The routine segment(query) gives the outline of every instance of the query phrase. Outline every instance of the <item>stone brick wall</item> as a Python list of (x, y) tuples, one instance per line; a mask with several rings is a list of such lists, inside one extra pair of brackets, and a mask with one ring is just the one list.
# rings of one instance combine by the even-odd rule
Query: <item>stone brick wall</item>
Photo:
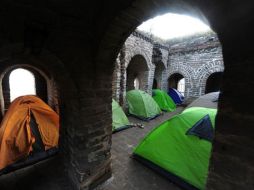
[(167, 78), (166, 69), (167, 65), (166, 65), (168, 57), (168, 47), (162, 45), (158, 43), (154, 43), (153, 50), (153, 56), (152, 54), (153, 59), (153, 63), (155, 67), (154, 72), (154, 78), (157, 82), (157, 88), (163, 89), (163, 90), (167, 91), (167, 83), (166, 76)]
[[(113, 86), (112, 89), (115, 99), (119, 100), (120, 104), (125, 105), (126, 103), (125, 97), (126, 93), (127, 86), (129, 86), (129, 90), (134, 89), (134, 79), (137, 77), (140, 83), (140, 89), (145, 91), (151, 93), (153, 80), (154, 66), (152, 63), (153, 45), (152, 40), (146, 36), (145, 36), (138, 32), (134, 32), (125, 42), (117, 58), (116, 62), (120, 64), (118, 70), (114, 69), (114, 76), (118, 76), (118, 81), (113, 82)], [(129, 78), (127, 78), (127, 73), (128, 67), (130, 71), (129, 74)], [(119, 84), (118, 88), (116, 84)]]
[(121, 69), (120, 60), (119, 56), (120, 58), (120, 53), (119, 53), (115, 63), (115, 67), (113, 72), (112, 81), (112, 98), (119, 102), (120, 91), (121, 91), (120, 87), (121, 77), (120, 79), (121, 75)]
[[(146, 63), (149, 71), (143, 70), (141, 61), (137, 61), (135, 69), (132, 69), (129, 74), (129, 78), (125, 73), (123, 77), (127, 79), (127, 84), (123, 78), (124, 85), (131, 86), (133, 90), (133, 82), (135, 77), (130, 74), (131, 73), (135, 75), (140, 71), (139, 75), (144, 75), (140, 78), (141, 84), (141, 89), (151, 94), (154, 78), (157, 82), (157, 87), (167, 91), (168, 89), (168, 79), (173, 75), (177, 73), (182, 75), (185, 79), (185, 95), (186, 99), (199, 97), (205, 93), (206, 81), (211, 74), (217, 72), (223, 72), (224, 68), (221, 45), (216, 34), (212, 33), (196, 36), (178, 40), (165, 42), (165, 44), (161, 44), (155, 41), (146, 35), (135, 30), (127, 39), (124, 45), (125, 57), (124, 62), (125, 70), (131, 69), (129, 65), (136, 56), (142, 56)], [(113, 95), (118, 101), (120, 92), (120, 88), (114, 85), (121, 83), (119, 81), (121, 77), (120, 70), (116, 67), (114, 74), (116, 81), (113, 82)], [(119, 64), (119, 54), (116, 63)], [(126, 88), (121, 90), (126, 91)], [(125, 101), (123, 97), (123, 101)]]
[(170, 46), (169, 52), (168, 65), (168, 78), (175, 73), (178, 73), (184, 76), (186, 85), (185, 86), (185, 97), (198, 97), (204, 94), (205, 92), (206, 81), (211, 74), (217, 72), (223, 72), (224, 68), (222, 53), (222, 49), (218, 37), (214, 34), (208, 34), (210, 35), (191, 38), (179, 43), (179, 42), (175, 44)]
[[(153, 45), (152, 41), (147, 37), (142, 35), (142, 34), (135, 32), (125, 41), (125, 65), (128, 70), (129, 64), (130, 64), (132, 59), (137, 55), (138, 55), (142, 56), (145, 61), (145, 62), (147, 69), (145, 70), (143, 69), (144, 72), (140, 73), (140, 75), (144, 75), (140, 78), (141, 88), (141, 89), (149, 93), (151, 93), (151, 85), (153, 81), (153, 67), (154, 67), (152, 63)], [(138, 68), (135, 70), (137, 71), (140, 69)], [(137, 65), (138, 67), (138, 62)], [(128, 82), (128, 77), (127, 80)]]

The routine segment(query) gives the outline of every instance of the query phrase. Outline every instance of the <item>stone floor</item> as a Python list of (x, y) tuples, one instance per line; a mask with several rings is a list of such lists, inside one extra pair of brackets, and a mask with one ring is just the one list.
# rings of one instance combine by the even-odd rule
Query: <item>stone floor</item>
[(113, 134), (112, 141), (112, 162), (113, 174), (112, 178), (102, 185), (95, 189), (98, 190), (179, 190), (180, 188), (173, 184), (168, 180), (135, 160), (131, 158), (132, 153), (134, 148), (143, 138), (147, 134), (154, 128), (159, 124), (168, 119), (174, 115), (182, 111), (183, 109), (182, 107), (178, 107), (175, 112), (169, 113), (165, 113), (159, 117), (149, 122), (142, 122), (135, 118), (129, 117), (130, 121), (134, 123), (141, 123), (145, 126), (144, 129), (137, 127), (132, 128), (121, 131)]
[[(130, 117), (130, 121), (133, 123), (141, 123), (145, 126), (144, 129), (138, 127), (134, 127), (114, 134), (112, 138), (112, 162), (113, 174), (112, 178), (105, 183), (96, 188), (98, 190), (171, 190), (179, 190), (179, 188), (163, 177), (131, 158), (131, 155), (134, 148), (143, 137), (159, 124), (176, 114), (182, 111), (183, 107), (178, 107), (173, 113), (166, 113), (149, 122), (143, 122), (137, 119)], [(69, 190), (70, 188), (62, 172), (62, 168), (58, 167), (60, 159), (56, 157), (49, 160), (16, 171), (0, 177), (0, 190)]]

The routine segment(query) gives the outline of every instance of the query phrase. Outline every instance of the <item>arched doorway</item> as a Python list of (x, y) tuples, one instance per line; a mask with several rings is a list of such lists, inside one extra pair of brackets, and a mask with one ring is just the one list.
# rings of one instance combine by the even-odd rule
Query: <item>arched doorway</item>
[(135, 89), (138, 89), (146, 91), (147, 87), (148, 77), (148, 67), (146, 61), (144, 57), (140, 55), (135, 55), (131, 60), (127, 68), (127, 74), (126, 85), (126, 89), (127, 91)]
[(224, 72), (214, 72), (216, 73), (212, 73), (208, 78), (206, 82), (205, 94), (206, 93), (215, 92), (220, 90), (221, 86), (222, 79), (223, 73)]
[(184, 95), (185, 91), (185, 80), (184, 76), (178, 73), (176, 73), (172, 75), (168, 78), (168, 88), (174, 88), (178, 90), (178, 91)]

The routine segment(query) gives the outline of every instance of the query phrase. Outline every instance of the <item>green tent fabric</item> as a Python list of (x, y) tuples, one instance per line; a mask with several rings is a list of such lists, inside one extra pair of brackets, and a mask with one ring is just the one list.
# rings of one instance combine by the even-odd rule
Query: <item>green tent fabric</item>
[[(211, 142), (193, 135), (186, 134), (186, 132), (194, 126), (198, 122), (207, 115), (209, 115), (213, 130), (217, 110), (215, 109), (199, 107), (194, 107), (187, 109), (180, 114), (173, 117), (160, 125), (147, 135), (134, 151), (134, 157), (146, 164), (154, 166), (164, 174), (174, 182), (188, 189), (205, 189), (208, 171), (209, 161), (211, 152), (212, 144)], [(193, 187), (195, 188), (188, 188)]]
[(129, 121), (121, 107), (113, 98), (112, 100), (112, 128), (113, 132), (119, 131), (126, 128), (130, 127), (130, 125)]
[(152, 119), (161, 114), (161, 110), (158, 105), (153, 99), (150, 95), (143, 91), (139, 90), (130, 90), (132, 91), (128, 91), (126, 96), (127, 98), (128, 105), (129, 111), (130, 114), (139, 118), (140, 119), (144, 120), (148, 120)]
[(172, 99), (167, 93), (162, 90), (158, 89), (153, 89), (153, 96), (152, 96), (153, 98), (157, 103), (161, 109), (161, 110), (169, 112), (174, 111), (176, 109), (176, 105)]

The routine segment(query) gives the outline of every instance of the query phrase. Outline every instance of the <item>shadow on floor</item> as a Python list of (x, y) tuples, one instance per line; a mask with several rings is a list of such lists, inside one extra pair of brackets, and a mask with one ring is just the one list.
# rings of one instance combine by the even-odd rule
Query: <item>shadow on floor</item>
[(68, 186), (67, 180), (63, 175), (62, 166), (58, 163), (62, 163), (58, 155), (53, 158), (49, 159), (28, 167), (23, 168), (11, 173), (0, 176), (0, 189), (3, 190), (58, 190), (67, 190), (71, 189)]

